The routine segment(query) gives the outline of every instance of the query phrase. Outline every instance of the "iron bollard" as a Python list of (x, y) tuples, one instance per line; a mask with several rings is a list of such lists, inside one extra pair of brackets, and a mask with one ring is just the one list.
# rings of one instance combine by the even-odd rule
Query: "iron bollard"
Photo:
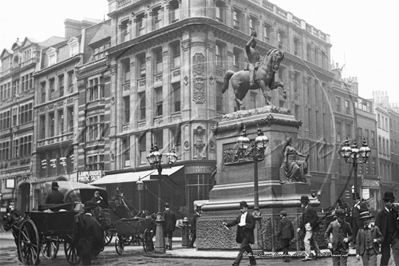
[(185, 216), (183, 220), (182, 237), (182, 247), (187, 248), (189, 247), (189, 219), (186, 217)]

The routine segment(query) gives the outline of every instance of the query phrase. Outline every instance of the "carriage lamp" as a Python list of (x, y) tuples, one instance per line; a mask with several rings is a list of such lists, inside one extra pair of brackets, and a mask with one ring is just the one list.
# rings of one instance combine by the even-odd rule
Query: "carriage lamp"
[[(364, 138), (363, 141), (362, 146), (359, 150), (356, 140), (355, 139), (352, 146), (350, 146), (349, 142), (349, 138), (347, 138), (343, 147), (341, 148), (340, 153), (342, 157), (343, 157), (346, 163), (350, 163), (353, 165), (354, 171), (354, 193), (359, 193), (359, 191), (357, 181), (357, 170), (358, 164), (368, 163), (367, 162), (367, 161), (371, 154), (371, 151), (367, 144), (366, 140)], [(358, 160), (361, 156), (362, 160)]]

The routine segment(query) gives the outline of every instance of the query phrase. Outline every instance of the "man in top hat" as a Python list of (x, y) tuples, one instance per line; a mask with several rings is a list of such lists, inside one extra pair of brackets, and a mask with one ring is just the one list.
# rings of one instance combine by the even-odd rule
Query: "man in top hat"
[(301, 230), (305, 232), (304, 240), (305, 250), (305, 258), (301, 261), (307, 261), (311, 260), (311, 244), (314, 248), (316, 253), (316, 258), (320, 257), (321, 252), (317, 243), (313, 238), (313, 233), (319, 229), (319, 218), (316, 211), (309, 204), (309, 197), (305, 195), (301, 197), (301, 206), (303, 209), (301, 224), (297, 231), (301, 231)]
[[(176, 222), (176, 218), (175, 213), (171, 210), (169, 208), (169, 203), (167, 202), (165, 202), (164, 206), (165, 210), (163, 214), (164, 216), (165, 221), (163, 231), (164, 229), (165, 244), (168, 243), (168, 245), (166, 245), (169, 250), (172, 250), (172, 247), (173, 233), (175, 229)], [(168, 242), (165, 241), (168, 240)]]
[(240, 244), (240, 249), (238, 254), (232, 266), (238, 266), (243, 258), (244, 253), (248, 254), (250, 261), (250, 265), (256, 265), (256, 261), (251, 248), (250, 244), (254, 244), (254, 236), (255, 220), (253, 216), (248, 212), (248, 206), (246, 201), (240, 201), (240, 210), (241, 214), (234, 220), (227, 223), (225, 222), (221, 223), (225, 226), (229, 227), (237, 225), (236, 242)]
[(96, 255), (103, 249), (104, 245), (103, 240), (104, 236), (104, 232), (100, 225), (97, 221), (93, 216), (93, 211), (95, 207), (95, 203), (92, 201), (87, 201), (84, 205), (84, 213), (77, 214), (75, 217), (74, 230), (73, 238), (73, 242), (76, 246), (79, 253), (82, 259), (82, 265), (91, 265), (91, 261), (94, 255)]
[(58, 190), (59, 186), (57, 182), (53, 181), (51, 186), (52, 190), (51, 191), (47, 196), (45, 200), (44, 204), (63, 204), (64, 202), (64, 195), (59, 191)]
[(394, 258), (395, 265), (399, 265), (399, 213), (398, 208), (393, 205), (395, 198), (393, 193), (389, 191), (384, 193), (383, 202), (384, 200), (385, 208), (378, 212), (376, 219), (375, 225), (380, 229), (383, 237), (384, 238), (382, 243), (381, 250), (381, 261), (380, 265), (383, 266), (388, 265), (390, 257), (390, 249), (392, 249), (392, 253)]
[[(359, 218), (361, 212), (369, 211), (367, 206), (366, 203), (362, 202), (359, 193), (355, 193), (353, 194), (354, 206), (352, 210), (352, 218), (351, 223), (354, 236), (356, 236), (359, 228), (363, 226), (362, 221), (357, 219)], [(354, 244), (356, 244), (356, 238), (354, 238), (353, 241)]]
[(356, 244), (356, 257), (358, 261), (361, 255), (364, 266), (377, 266), (377, 255), (379, 252), (379, 245), (382, 241), (382, 235), (378, 227), (370, 224), (371, 218), (375, 217), (371, 215), (369, 211), (365, 211), (360, 214), (359, 218), (362, 222), (363, 226), (358, 230)]
[[(349, 241), (351, 241), (353, 237), (352, 230), (349, 223), (345, 221), (346, 214), (343, 209), (336, 209), (335, 212), (336, 219), (329, 224), (324, 236), (328, 241), (328, 247), (331, 251), (333, 256), (332, 255), (333, 266), (347, 266), (347, 260), (349, 252)], [(333, 234), (331, 239), (330, 234)]]

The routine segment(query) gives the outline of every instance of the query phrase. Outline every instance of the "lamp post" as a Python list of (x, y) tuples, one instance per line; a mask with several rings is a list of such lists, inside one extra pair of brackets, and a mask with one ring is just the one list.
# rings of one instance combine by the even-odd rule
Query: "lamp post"
[(162, 154), (158, 149), (157, 145), (152, 143), (150, 153), (147, 157), (148, 162), (150, 163), (151, 167), (158, 170), (158, 211), (156, 221), (157, 226), (156, 230), (155, 253), (165, 253), (165, 245), (163, 233), (163, 227), (164, 219), (162, 213), (162, 205), (161, 207), (162, 199), (161, 201), (162, 195), (162, 189), (161, 185), (162, 179), (162, 158), (164, 155), (167, 159), (170, 166), (174, 164), (177, 160), (177, 156), (174, 149), (169, 153)]
[(139, 206), (139, 211), (142, 211), (143, 210), (142, 201), (142, 193), (144, 189), (144, 185), (143, 182), (139, 176), (139, 180), (136, 183), (138, 192)]
[(262, 130), (258, 127), (257, 132), (257, 136), (252, 144), (246, 133), (246, 128), (244, 124), (241, 136), (237, 140), (237, 145), (238, 151), (237, 155), (239, 160), (251, 159), (252, 157), (254, 164), (254, 211), (253, 215), (256, 221), (255, 228), (255, 249), (259, 249), (259, 234), (261, 231), (261, 214), (259, 210), (259, 199), (258, 176), (258, 162), (264, 160), (264, 152), (268, 145), (269, 139), (263, 134)]
[[(354, 170), (354, 194), (359, 193), (360, 196), (358, 185), (357, 176), (357, 170), (358, 164), (368, 163), (367, 162), (367, 161), (371, 153), (370, 149), (367, 145), (367, 143), (365, 139), (363, 139), (363, 143), (361, 148), (359, 149), (355, 139), (352, 146), (350, 146), (349, 142), (349, 138), (347, 138), (345, 142), (345, 145), (341, 148), (340, 152), (346, 163), (352, 163)], [(358, 160), (361, 156), (363, 160)]]

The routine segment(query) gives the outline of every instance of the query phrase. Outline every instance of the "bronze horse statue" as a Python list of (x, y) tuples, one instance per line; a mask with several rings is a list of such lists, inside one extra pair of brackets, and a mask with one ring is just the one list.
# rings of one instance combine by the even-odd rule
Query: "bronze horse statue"
[[(267, 94), (267, 91), (273, 90), (279, 88), (284, 89), (284, 84), (281, 82), (275, 82), (274, 78), (276, 71), (278, 71), (280, 63), (284, 58), (284, 54), (281, 50), (277, 49), (273, 49), (269, 51), (261, 62), (259, 68), (255, 72), (254, 85), (250, 86), (249, 79), (249, 70), (243, 70), (236, 72), (230, 70), (226, 71), (223, 84), (222, 93), (224, 93), (229, 87), (230, 82), (234, 90), (235, 96), (235, 100), (237, 104), (237, 109), (240, 110), (242, 105), (242, 100), (246, 95), (249, 90), (255, 90), (261, 88), (266, 101), (266, 105), (271, 105), (270, 98)], [(286, 94), (283, 90), (283, 97), (286, 98)]]

